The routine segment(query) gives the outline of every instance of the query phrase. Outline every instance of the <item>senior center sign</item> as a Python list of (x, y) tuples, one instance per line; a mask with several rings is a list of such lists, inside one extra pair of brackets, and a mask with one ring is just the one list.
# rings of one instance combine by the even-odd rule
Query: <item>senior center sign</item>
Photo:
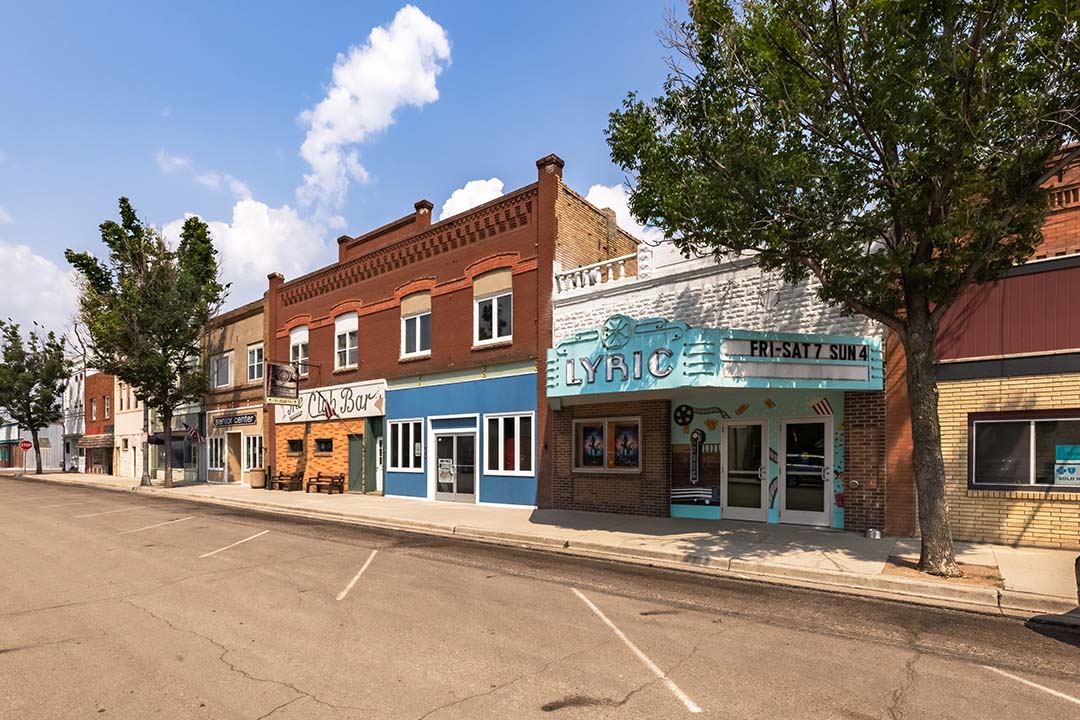
[(381, 416), (385, 414), (386, 392), (386, 380), (376, 380), (310, 389), (299, 392), (299, 404), (295, 406), (276, 405), (275, 422), (279, 424)]
[(657, 318), (636, 320), (620, 314), (608, 318), (600, 328), (584, 331), (550, 349), (547, 358), (547, 395), (552, 398), (633, 391), (666, 390), (693, 387), (788, 388), (857, 390), (881, 390), (884, 384), (880, 338), (851, 336), (830, 336), (748, 331), (729, 329), (702, 329)]

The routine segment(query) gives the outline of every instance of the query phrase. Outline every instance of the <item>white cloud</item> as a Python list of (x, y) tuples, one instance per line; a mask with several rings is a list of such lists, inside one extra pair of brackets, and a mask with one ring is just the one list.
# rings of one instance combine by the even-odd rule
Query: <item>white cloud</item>
[[(332, 258), (323, 240), (327, 228), (321, 224), (303, 218), (289, 205), (274, 208), (247, 196), (234, 204), (231, 222), (206, 221), (211, 231), (214, 243), (219, 252), (218, 260), (223, 280), (232, 284), (226, 306), (235, 307), (259, 298), (267, 290), (267, 274), (277, 271), (291, 279), (308, 271), (311, 267), (328, 263)], [(187, 216), (170, 222), (161, 230), (166, 239), (174, 245), (178, 240), (183, 223)]]
[(461, 188), (456, 189), (445, 202), (440, 210), (439, 221), (492, 200), (502, 195), (504, 184), (499, 178), (491, 178), (487, 180), (473, 180), (468, 182)]
[(369, 175), (360, 162), (358, 151), (349, 147), (362, 142), (393, 124), (395, 111), (402, 106), (420, 107), (439, 98), (436, 79), (450, 59), (450, 42), (445, 30), (415, 6), (407, 5), (399, 10), (390, 25), (373, 28), (365, 44), (351, 47), (347, 53), (338, 55), (332, 71), (332, 82), (323, 100), (299, 117), (309, 127), (300, 154), (312, 169), (296, 192), (304, 206), (315, 204), (324, 208), (340, 208), (343, 204), (350, 177), (363, 183)]
[(9, 224), (14, 222), (13, 217), (2, 207), (0, 207), (0, 225)]
[(663, 232), (656, 228), (643, 226), (636, 221), (631, 214), (628, 205), (629, 196), (626, 187), (622, 185), (605, 186), (597, 184), (590, 187), (586, 196), (586, 200), (600, 208), (609, 208), (615, 211), (617, 225), (638, 239), (651, 244), (656, 244), (664, 240)]
[(246, 184), (229, 174), (212, 172), (200, 175), (194, 178), (196, 182), (210, 189), (217, 191), (227, 190), (240, 199), (249, 198), (253, 195)]
[(191, 158), (171, 155), (162, 147), (155, 155), (155, 159), (161, 172), (166, 173), (170, 173), (191, 166)]
[(21, 325), (24, 330), (29, 330), (35, 321), (49, 330), (53, 330), (60, 334), (66, 332), (77, 306), (77, 293), (72, 272), (37, 254), (27, 245), (15, 245), (0, 241), (0, 267), (8, 269), (4, 284), (5, 300), (0, 319), (10, 318)]

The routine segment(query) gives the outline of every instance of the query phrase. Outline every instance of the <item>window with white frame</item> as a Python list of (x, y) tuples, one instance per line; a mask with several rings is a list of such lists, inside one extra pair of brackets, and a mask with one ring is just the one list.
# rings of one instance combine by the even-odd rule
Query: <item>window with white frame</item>
[(222, 388), (231, 385), (231, 354), (224, 353), (210, 357), (210, 383), (212, 388)]
[(247, 346), (247, 378), (248, 382), (253, 382), (262, 380), (263, 376), (264, 358), (264, 351), (262, 342)]
[(307, 326), (300, 326), (290, 329), (290, 361), (297, 369), (298, 374), (303, 377), (308, 376), (309, 344), (309, 331)]
[(96, 422), (97, 416), (97, 407), (96, 398), (91, 399), (91, 420)]
[(335, 369), (354, 368), (358, 366), (358, 316), (356, 312), (349, 312), (335, 317)]
[(495, 475), (508, 474), (533, 475), (533, 413), (501, 415), (486, 415), (485, 450), (485, 469), (487, 473)]
[(104, 419), (110, 419), (111, 403), (111, 397), (107, 396), (103, 397)]
[(969, 417), (971, 441), (970, 473), (972, 485), (1021, 486), (1044, 487), (1050, 485), (1080, 488), (1080, 412), (1068, 413), (1031, 413), (1026, 417), (1022, 414), (975, 415)]
[(264, 460), (263, 449), (263, 437), (260, 435), (247, 435), (244, 439), (244, 470), (262, 469)]
[(208, 469), (220, 471), (224, 470), (225, 462), (225, 437), (218, 436), (208, 438), (208, 456), (207, 465)]
[(392, 471), (419, 472), (423, 467), (423, 433), (421, 420), (389, 421), (388, 469)]
[(401, 357), (410, 357), (426, 355), (430, 354), (431, 346), (431, 311), (420, 314), (402, 318), (402, 334)]
[(479, 345), (498, 342), (504, 342), (512, 339), (512, 292), (506, 292), (501, 294), (475, 300), (475, 327), (474, 344)]
[(573, 469), (577, 472), (641, 472), (641, 448), (640, 418), (631, 417), (573, 420)]

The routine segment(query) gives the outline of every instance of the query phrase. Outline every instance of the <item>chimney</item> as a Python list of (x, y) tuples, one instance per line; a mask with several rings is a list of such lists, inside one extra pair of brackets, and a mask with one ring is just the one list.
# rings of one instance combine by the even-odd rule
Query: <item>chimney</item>
[(418, 231), (431, 225), (431, 212), (433, 208), (433, 204), (427, 200), (420, 200), (414, 204), (415, 214), (416, 219), (415, 224)]
[(562, 175), (562, 171), (565, 164), (563, 160), (558, 156), (554, 154), (550, 154), (536, 161), (538, 172), (542, 180), (544, 175), (554, 173), (561, 179)]
[(603, 208), (602, 211), (605, 217), (606, 233), (606, 239), (604, 247), (601, 249), (605, 252), (610, 252), (611, 248), (616, 244), (618, 235), (618, 228), (616, 220), (616, 214), (614, 210), (610, 208)]

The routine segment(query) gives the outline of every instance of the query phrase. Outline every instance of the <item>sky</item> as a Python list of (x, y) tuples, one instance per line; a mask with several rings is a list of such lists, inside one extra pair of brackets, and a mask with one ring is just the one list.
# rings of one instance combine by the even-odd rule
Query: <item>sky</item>
[(63, 254), (66, 247), (105, 256), (97, 225), (117, 216), (117, 198), (129, 196), (141, 217), (175, 240), (185, 217), (196, 214), (211, 226), (225, 280), (233, 284), (226, 308), (255, 300), (266, 290), (266, 274), (279, 271), (288, 279), (335, 261), (337, 236), (356, 235), (410, 213), (420, 198), (434, 202), (436, 219), (446, 217), (536, 180), (535, 160), (552, 152), (565, 159), (564, 181), (601, 206), (612, 207), (627, 230), (643, 233), (626, 211), (625, 175), (610, 159), (604, 133), (609, 115), (630, 91), (655, 97), (667, 75), (659, 35), (668, 5), (659, 0), (606, 0), (533, 3), (434, 1), (411, 4), (370, 0), (349, 2), (61, 3), (0, 1), (0, 287), (4, 287), (0, 317), (63, 331), (73, 317), (76, 295)]

